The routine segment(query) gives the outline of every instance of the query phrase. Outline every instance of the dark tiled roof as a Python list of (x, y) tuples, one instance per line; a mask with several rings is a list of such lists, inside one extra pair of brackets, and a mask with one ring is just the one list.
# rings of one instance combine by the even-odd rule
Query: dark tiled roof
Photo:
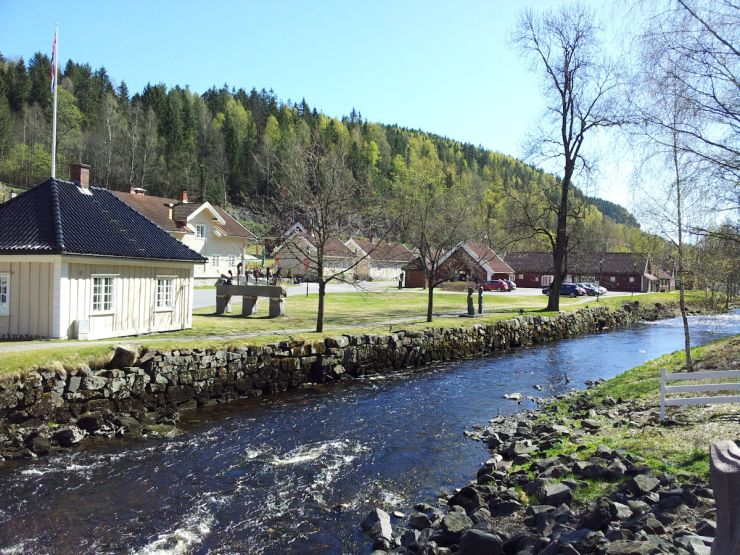
[[(114, 192), (116, 196), (166, 231), (190, 233), (185, 227), (186, 219), (204, 204), (197, 202), (191, 203), (182, 203), (176, 199), (123, 192)], [(256, 241), (256, 236), (242, 225), (219, 206), (212, 206), (224, 220), (226, 224), (214, 223), (225, 235), (233, 237), (241, 237)], [(173, 205), (173, 220), (169, 216), (169, 205)]]
[(113, 192), (114, 195), (166, 231), (171, 232), (183, 231), (179, 227), (174, 221), (169, 218), (169, 204), (174, 204), (177, 202), (168, 198), (122, 192)]
[(487, 246), (481, 243), (473, 241), (469, 241), (464, 244), (474, 255), (476, 262), (489, 266), (494, 273), (513, 273), (513, 270), (510, 265), (505, 262), (491, 249)]
[(227, 236), (236, 237), (243, 237), (254, 241), (258, 241), (256, 235), (246, 228), (219, 206), (214, 206), (214, 208), (225, 221), (225, 225), (215, 224), (221, 229), (222, 229)]
[(199, 203), (176, 203), (173, 209), (173, 218), (175, 222), (179, 224), (182, 223), (184, 224), (189, 216), (198, 209), (202, 205)]
[(183, 261), (200, 263), (206, 261), (203, 257), (172, 237), (144, 216), (121, 201), (108, 190), (92, 187), (84, 192), (74, 183), (50, 179), (0, 206), (0, 254), (74, 254), (144, 259)]
[[(589, 253), (570, 256), (567, 262), (569, 274), (586, 274), (595, 275), (599, 273), (599, 262), (603, 259), (601, 267), (601, 273), (621, 274), (641, 274), (647, 271), (648, 254), (642, 253), (623, 253), (606, 252), (602, 253)], [(504, 259), (517, 273), (532, 273), (553, 274), (552, 254), (548, 252), (509, 252)]]
[(351, 239), (367, 254), (369, 259), (380, 261), (409, 262), (414, 258), (414, 255), (406, 246), (401, 243), (390, 242), (357, 238)]
[(647, 264), (649, 256), (644, 253), (626, 253), (605, 252), (601, 253), (589, 253), (571, 256), (568, 261), (568, 269), (569, 273), (595, 275), (599, 273), (600, 263), (602, 259), (601, 272), (615, 274), (649, 274), (649, 269)]
[(536, 273), (553, 274), (553, 267), (552, 254), (545, 252), (509, 252), (504, 257), (505, 262), (517, 273)]

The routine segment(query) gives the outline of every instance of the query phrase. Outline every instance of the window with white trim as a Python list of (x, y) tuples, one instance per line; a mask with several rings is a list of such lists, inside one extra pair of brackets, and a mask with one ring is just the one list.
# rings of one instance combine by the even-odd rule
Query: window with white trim
[(231, 268), (235, 267), (236, 263), (236, 256), (234, 255), (228, 255), (228, 267)]
[(523, 278), (524, 280), (524, 275), (522, 274), (518, 274), (518, 279), (522, 280)]
[(633, 277), (629, 277), (629, 281), (630, 283), (634, 283), (635, 282), (635, 278)]
[(210, 261), (211, 259), (211, 266), (214, 268), (218, 268), (220, 265), (220, 255), (212, 255)]
[(160, 309), (172, 309), (174, 305), (174, 277), (170, 276), (157, 276), (156, 281), (156, 287), (155, 308)]
[(0, 273), (0, 314), (5, 316), (9, 315), (9, 308), (10, 292), (9, 288), (10, 278), (10, 273)]
[(609, 279), (611, 283), (612, 283), (616, 282), (616, 278), (615, 276), (611, 276)]
[(195, 226), (196, 234), (196, 238), (200, 239), (204, 239), (205, 237), (205, 225), (203, 224), (198, 224)]
[(93, 281), (92, 302), (92, 313), (113, 311), (113, 288), (114, 276), (103, 276), (92, 276)]

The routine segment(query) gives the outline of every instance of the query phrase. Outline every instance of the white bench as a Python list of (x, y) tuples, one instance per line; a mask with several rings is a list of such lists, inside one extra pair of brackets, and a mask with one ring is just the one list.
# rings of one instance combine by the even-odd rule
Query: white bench
[(668, 386), (666, 382), (715, 379), (740, 378), (740, 370), (673, 373), (668, 373), (666, 369), (662, 367), (661, 377), (660, 420), (665, 421), (665, 406), (679, 406), (730, 403), (740, 403), (740, 395), (727, 395), (677, 398), (666, 398), (668, 394), (679, 393), (734, 391), (740, 391), (740, 383), (699, 384)]

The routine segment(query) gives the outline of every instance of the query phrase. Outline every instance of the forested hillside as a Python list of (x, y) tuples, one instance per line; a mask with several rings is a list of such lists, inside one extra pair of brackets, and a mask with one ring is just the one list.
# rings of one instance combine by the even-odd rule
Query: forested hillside
[[(481, 191), (489, 215), (497, 220), (496, 233), (503, 237), (518, 219), (516, 203), (506, 202), (514, 191), (543, 191), (555, 182), (555, 178), (512, 157), (428, 133), (365, 121), (357, 111), (341, 119), (330, 118), (303, 101), (295, 104), (280, 101), (273, 92), (215, 87), (200, 95), (178, 86), (148, 85), (140, 92), (129, 91), (124, 80), (117, 87), (104, 69), (69, 61), (60, 71), (57, 168), (59, 177), (66, 177), (68, 163), (80, 161), (90, 164), (93, 183), (114, 189), (125, 189), (132, 185), (143, 187), (151, 194), (174, 196), (181, 188), (189, 189), (191, 197), (249, 208), (254, 200), (270, 196), (271, 174), (287, 143), (317, 135), (327, 144), (341, 145), (354, 175), (382, 194), (398, 168), (423, 157), (440, 161), (448, 180), (465, 180)], [(51, 95), (49, 85), (50, 63), (48, 56), (37, 53), (30, 61), (5, 59), (0, 53), (0, 181), (25, 188), (48, 178), (50, 166)], [(578, 243), (584, 249), (655, 250), (655, 240), (636, 229), (636, 221), (628, 211), (613, 203), (577, 194), (584, 203)], [(550, 248), (540, 237), (532, 236), (506, 248)]]

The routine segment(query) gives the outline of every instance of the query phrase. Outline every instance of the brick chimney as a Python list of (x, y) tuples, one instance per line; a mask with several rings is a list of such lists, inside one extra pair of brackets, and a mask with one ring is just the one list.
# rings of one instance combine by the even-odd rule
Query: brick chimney
[(71, 181), (78, 183), (81, 187), (86, 189), (89, 188), (89, 179), (90, 165), (80, 163), (70, 164), (70, 177)]
[(185, 188), (180, 191), (179, 197), (179, 201), (182, 203), (188, 203), (188, 192)]

